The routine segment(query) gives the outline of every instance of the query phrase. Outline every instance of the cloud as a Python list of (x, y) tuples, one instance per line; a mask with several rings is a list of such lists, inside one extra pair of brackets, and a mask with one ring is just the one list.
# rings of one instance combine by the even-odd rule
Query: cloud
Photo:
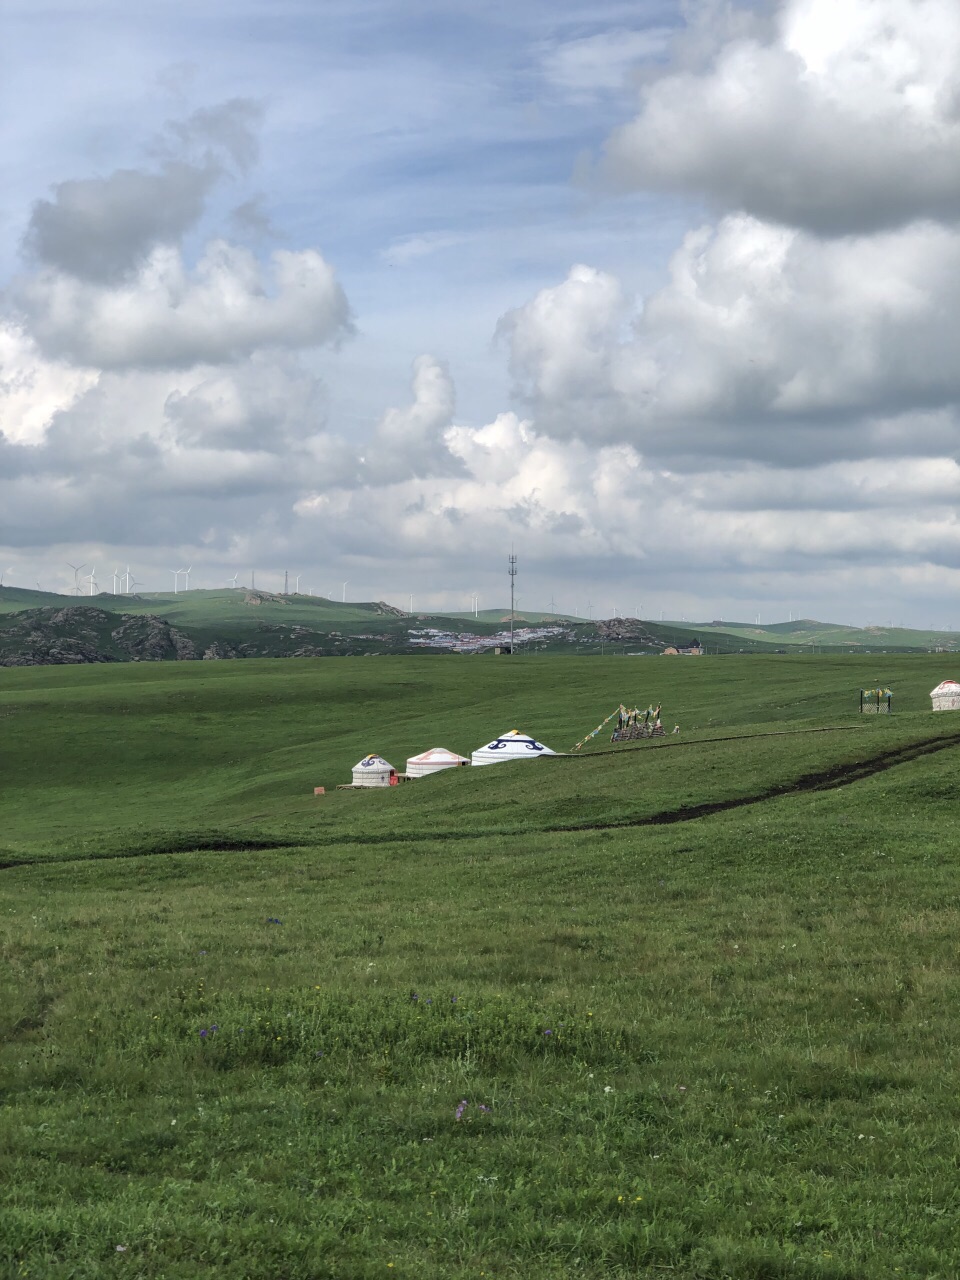
[(960, 58), (960, 11), (953, 0), (782, 0), (771, 32), (722, 33), (704, 65), (671, 70), (642, 90), (640, 114), (609, 137), (600, 170), (605, 180), (621, 188), (657, 188), (704, 196), (722, 208), (828, 235), (842, 235), (895, 227), (923, 218), (953, 220), (960, 216), (960, 93), (955, 72)]
[(325, 429), (327, 409), (324, 389), (318, 378), (304, 370), (292, 356), (256, 354), (239, 366), (206, 370), (184, 391), (173, 389), (164, 401), (163, 414), (178, 445), (219, 450), (231, 450), (286, 455)]
[(99, 375), (95, 370), (79, 368), (44, 359), (33, 341), (17, 325), (0, 323), (0, 438), (12, 444), (33, 445), (42, 442), (47, 427), (56, 413), (70, 407), (86, 391), (96, 384)]
[(427, 232), (409, 236), (394, 242), (383, 251), (382, 257), (390, 266), (404, 267), (418, 259), (430, 256), (440, 251), (463, 243), (466, 237), (460, 233), (438, 232)]
[(644, 30), (614, 29), (559, 43), (544, 50), (541, 65), (542, 74), (550, 86), (572, 101), (588, 101), (599, 93), (621, 91), (627, 86), (631, 69), (640, 64), (662, 59), (674, 34), (671, 28), (655, 27)]
[(187, 368), (201, 364), (235, 361), (262, 347), (301, 349), (340, 339), (351, 331), (349, 306), (333, 271), (317, 250), (275, 250), (266, 269), (251, 252), (218, 239), (208, 244), (194, 271), (189, 271), (178, 248), (156, 247), (136, 275), (116, 285), (96, 283), (48, 269), (20, 281), (15, 294), (25, 323), (41, 350), (49, 356), (99, 368)]
[(200, 153), (207, 164), (217, 164), (223, 156), (243, 173), (255, 163), (259, 153), (258, 132), (263, 120), (264, 111), (262, 103), (245, 98), (233, 98), (227, 101), (197, 109), (184, 119), (168, 121), (165, 127), (166, 143), (162, 141), (155, 144), (155, 149), (162, 151), (168, 146), (177, 154)]
[(615, 277), (580, 266), (560, 285), (543, 290), (502, 321), (517, 391), (542, 429), (559, 438), (632, 443), (649, 455), (676, 462), (705, 455), (803, 463), (903, 450), (907, 438), (918, 453), (944, 448), (945, 426), (935, 411), (960, 402), (960, 370), (948, 317), (960, 309), (960, 233), (924, 222), (891, 232), (824, 243), (807, 234), (732, 215), (715, 227), (689, 233), (671, 262), (669, 284), (632, 309)]
[(227, 163), (244, 171), (257, 156), (256, 130), (263, 112), (258, 104), (240, 98), (193, 112), (186, 120), (167, 122), (166, 136), (152, 146), (163, 157), (157, 170), (117, 169), (108, 176), (66, 180), (55, 185), (53, 199), (35, 201), (24, 241), (27, 252), (40, 265), (90, 282), (117, 283), (143, 266), (156, 246), (174, 246), (201, 220), (211, 190), (224, 176)]
[(208, 539), (212, 545), (227, 545), (238, 531), (289, 524), (291, 506), (305, 491), (357, 484), (360, 469), (356, 446), (328, 431), (322, 383), (302, 368), (295, 357), (258, 354), (238, 368), (210, 367), (187, 371), (127, 371), (101, 374), (96, 383), (52, 415), (39, 442), (31, 447), (0, 441), (0, 544), (19, 546), (62, 541), (179, 545)]
[(208, 194), (217, 177), (214, 170), (172, 161), (155, 174), (136, 170), (118, 170), (105, 179), (72, 180), (56, 184), (54, 201), (40, 200), (34, 206), (25, 242), (28, 252), (43, 265), (86, 281), (106, 283), (119, 281), (140, 265), (157, 244), (177, 244), (184, 233), (199, 222)]
[(364, 452), (365, 474), (372, 483), (388, 483), (411, 476), (449, 475), (458, 469), (456, 460), (446, 447), (444, 435), (452, 420), (455, 403), (454, 386), (446, 366), (429, 355), (421, 355), (414, 363), (412, 384), (413, 402), (405, 408), (391, 408), (384, 414)]
[(308, 544), (312, 529), (335, 529), (339, 554), (372, 573), (390, 564), (412, 566), (434, 561), (438, 544), (444, 546), (443, 565), (456, 565), (461, 576), (488, 568), (492, 549), (515, 540), (526, 566), (536, 565), (541, 574), (552, 565), (562, 581), (580, 583), (582, 606), (590, 580), (596, 600), (614, 562), (623, 603), (631, 582), (646, 582), (645, 590), (673, 591), (688, 583), (702, 596), (705, 577), (737, 591), (759, 572), (781, 575), (788, 591), (802, 579), (808, 592), (816, 573), (821, 595), (852, 593), (856, 574), (874, 591), (885, 572), (931, 561), (960, 567), (960, 520), (956, 513), (960, 468), (954, 459), (869, 458), (858, 468), (837, 464), (799, 469), (757, 465), (720, 471), (704, 468), (680, 475), (653, 464), (629, 444), (594, 448), (577, 440), (559, 441), (538, 432), (529, 421), (507, 412), (482, 428), (452, 427), (446, 433), (447, 448), (464, 463), (459, 477), (412, 478), (349, 490), (336, 487), (301, 499), (294, 509), (304, 525), (299, 540)]

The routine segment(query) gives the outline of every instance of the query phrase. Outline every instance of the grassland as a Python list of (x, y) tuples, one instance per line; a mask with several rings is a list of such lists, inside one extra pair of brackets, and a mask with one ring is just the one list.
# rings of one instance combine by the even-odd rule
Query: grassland
[[(928, 692), (947, 672), (938, 657), (735, 657), (697, 660), (413, 658), (20, 669), (0, 671), (0, 1065), (6, 1137), (0, 1149), (0, 1275), (40, 1277), (473, 1277), (944, 1278), (960, 1274), (960, 1053), (956, 786), (960, 718), (930, 714)], [(512, 726), (565, 751), (620, 701), (661, 703), (681, 737), (613, 749), (602, 734), (580, 756), (445, 774), (378, 794), (311, 792), (348, 779), (351, 764), (372, 749), (398, 764), (429, 745), (468, 750)], [(895, 689), (894, 717), (859, 718), (856, 690), (880, 682)]]

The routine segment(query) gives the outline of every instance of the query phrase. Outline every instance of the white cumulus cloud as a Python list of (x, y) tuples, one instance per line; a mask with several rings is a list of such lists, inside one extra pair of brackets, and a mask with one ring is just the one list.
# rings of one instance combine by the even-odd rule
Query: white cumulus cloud
[(960, 214), (960, 81), (960, 9), (954, 0), (783, 0), (768, 35), (749, 32), (723, 36), (704, 64), (691, 69), (675, 68), (642, 89), (640, 114), (609, 138), (602, 166), (606, 178), (619, 186), (672, 189), (706, 197), (722, 207), (833, 236), (900, 225), (921, 218), (956, 219)]

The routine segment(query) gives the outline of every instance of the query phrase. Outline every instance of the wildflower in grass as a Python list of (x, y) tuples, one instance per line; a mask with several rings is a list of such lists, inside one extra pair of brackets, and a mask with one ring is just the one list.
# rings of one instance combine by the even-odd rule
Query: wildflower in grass
[(456, 996), (452, 996), (451, 999), (451, 1003), (456, 1003), (458, 999), (458, 997)]
[(455, 1113), (455, 1118), (457, 1122), (461, 1121), (464, 1111), (469, 1106), (467, 1100), (462, 1100), (457, 1107)]
[(209, 953), (205, 950), (200, 950), (198, 955), (204, 956), (208, 954)]
[(213, 1024), (210, 1029), (211, 1033), (216, 1033), (219, 1029), (218, 1024)]
[(419, 995), (416, 991), (412, 991), (410, 997), (411, 1002), (415, 1003), (419, 1001)]
[(544, 1036), (547, 1037), (554, 1035), (552, 1029), (547, 1029), (543, 1033)]
[(199, 1032), (199, 1036), (202, 1038), (206, 1038), (208, 1035), (208, 1031), (205, 1029), (201, 1029)]
[(117, 1252), (124, 1252), (127, 1250), (127, 1246), (121, 1245), (117, 1245), (115, 1248)]
[(614, 1088), (608, 1085), (604, 1087), (604, 1093), (607, 1094), (614, 1092)]
[(479, 1104), (479, 1108), (480, 1112), (485, 1113), (490, 1113), (492, 1109), (490, 1107), (483, 1104)]

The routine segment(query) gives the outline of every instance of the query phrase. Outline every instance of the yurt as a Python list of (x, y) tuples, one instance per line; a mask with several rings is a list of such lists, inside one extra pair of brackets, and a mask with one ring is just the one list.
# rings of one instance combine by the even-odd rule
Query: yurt
[(453, 767), (466, 766), (470, 764), (469, 760), (445, 748), (437, 747), (425, 751), (418, 755), (408, 758), (406, 762), (406, 774), (412, 778), (419, 778)]
[(396, 772), (392, 765), (380, 756), (375, 754), (370, 754), (363, 758), (352, 770), (352, 781), (354, 787), (384, 787), (395, 784)]
[(499, 762), (536, 759), (556, 753), (533, 738), (516, 730), (510, 730), (487, 744), (472, 752), (471, 761), (474, 766), (491, 764)]
[(949, 679), (940, 683), (931, 693), (932, 709), (936, 711), (960, 710), (960, 682)]

